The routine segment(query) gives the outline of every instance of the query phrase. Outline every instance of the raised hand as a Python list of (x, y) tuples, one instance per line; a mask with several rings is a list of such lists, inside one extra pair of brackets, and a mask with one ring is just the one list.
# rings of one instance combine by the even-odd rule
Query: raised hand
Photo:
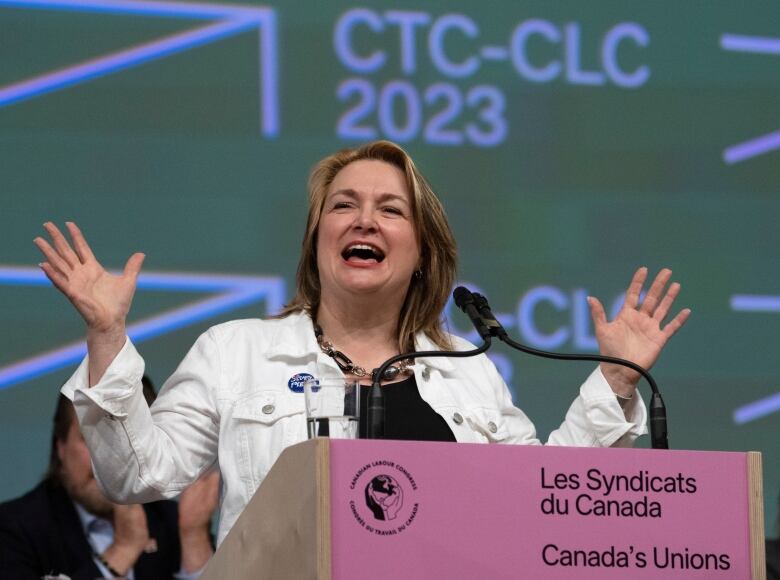
[[(635, 273), (627, 291), (623, 307), (613, 321), (608, 323), (604, 309), (599, 300), (593, 297), (588, 298), (597, 341), (602, 355), (624, 358), (648, 369), (655, 363), (667, 341), (683, 326), (690, 314), (690, 309), (683, 309), (665, 325), (664, 322), (680, 290), (680, 284), (675, 282), (667, 287), (673, 273), (668, 269), (661, 269), (640, 304), (640, 296), (649, 271), (644, 266)], [(635, 371), (618, 365), (601, 363), (602, 372), (616, 394), (627, 397), (632, 396), (640, 377)]]
[(72, 246), (55, 224), (48, 222), (43, 225), (51, 239), (51, 243), (42, 237), (35, 237), (34, 242), (47, 260), (39, 265), (53, 285), (67, 297), (85, 321), (87, 326), (87, 340), (90, 357), (90, 385), (95, 384), (124, 344), (125, 338), (125, 323), (136, 288), (136, 283), (145, 255), (140, 253), (133, 254), (127, 262), (121, 276), (108, 273), (97, 260), (83, 235), (75, 223), (67, 221), (66, 225), (72, 241)]
[(51, 281), (73, 304), (91, 330), (108, 331), (119, 327), (123, 328), (134, 295), (137, 277), (145, 256), (139, 253), (134, 254), (127, 262), (123, 274), (118, 276), (108, 273), (96, 259), (83, 235), (75, 223), (70, 222), (66, 223), (74, 246), (70, 245), (65, 237), (53, 223), (47, 222), (44, 227), (51, 238), (51, 244), (42, 237), (36, 237), (34, 241), (47, 260), (39, 265)]

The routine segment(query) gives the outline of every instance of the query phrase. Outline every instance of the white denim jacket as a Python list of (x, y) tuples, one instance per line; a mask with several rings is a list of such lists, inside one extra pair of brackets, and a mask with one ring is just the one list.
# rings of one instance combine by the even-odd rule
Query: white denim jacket
[[(223, 539), (284, 448), (307, 439), (303, 395), (291, 389), (291, 378), (303, 372), (323, 379), (343, 376), (333, 360), (319, 350), (308, 314), (297, 314), (274, 320), (240, 320), (214, 326), (201, 336), (167, 382), (150, 410), (143, 399), (141, 381), (145, 365), (129, 339), (96, 386), (88, 389), (88, 362), (86, 358), (61, 391), (74, 402), (83, 434), (89, 447), (97, 477), (110, 499), (118, 502), (138, 503), (176, 496), (218, 460), (222, 478), (221, 513), (217, 543)], [(540, 444), (533, 425), (523, 412), (512, 405), (511, 394), (493, 364), (483, 354), (476, 357), (418, 359), (413, 369), (421, 397), (444, 418), (459, 442), (485, 443)], [(561, 426), (550, 435), (548, 444), (578, 446), (628, 446), (645, 431), (646, 410), (638, 395), (622, 410), (601, 372), (597, 368), (581, 387)], [(417, 350), (440, 350), (422, 334), (416, 339)], [(460, 338), (452, 337), (457, 350), (468, 350), (474, 347)]]

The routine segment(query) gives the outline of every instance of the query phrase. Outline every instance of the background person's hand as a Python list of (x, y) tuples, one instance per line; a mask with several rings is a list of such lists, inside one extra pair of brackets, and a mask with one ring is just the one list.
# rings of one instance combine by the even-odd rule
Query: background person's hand
[(181, 547), (181, 567), (186, 573), (191, 573), (201, 570), (213, 553), (209, 531), (210, 522), (218, 503), (220, 479), (219, 471), (215, 469), (204, 474), (189, 487), (183, 491), (179, 499), (179, 531)]
[(114, 504), (113, 515), (114, 538), (112, 543), (102, 555), (103, 559), (117, 572), (124, 575), (132, 568), (139, 557), (146, 550), (150, 540), (146, 515), (142, 506), (137, 504), (133, 505), (124, 505)]
[[(674, 318), (664, 325), (664, 321), (680, 291), (680, 284), (675, 282), (667, 287), (672, 274), (671, 270), (664, 268), (659, 272), (640, 304), (640, 296), (649, 271), (643, 266), (637, 270), (628, 288), (623, 306), (613, 321), (608, 322), (604, 309), (600, 301), (592, 296), (588, 298), (595, 329), (595, 334), (601, 354), (626, 359), (650, 370), (666, 343), (685, 322), (690, 314), (690, 309), (683, 309)], [(632, 397), (640, 377), (639, 373), (623, 366), (605, 363), (601, 363), (602, 372), (615, 393), (624, 397)]]
[(217, 507), (219, 494), (220, 476), (219, 471), (215, 469), (204, 474), (191, 485), (183, 491), (179, 499), (179, 528), (182, 533), (196, 529), (208, 529), (212, 517)]

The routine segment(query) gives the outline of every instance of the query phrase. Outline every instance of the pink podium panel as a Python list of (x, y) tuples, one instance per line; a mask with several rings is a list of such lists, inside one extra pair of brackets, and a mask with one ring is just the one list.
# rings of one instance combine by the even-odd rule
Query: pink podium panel
[(430, 579), (435, 578), (623, 579), (694, 578), (752, 579), (746, 453), (481, 445), (387, 441), (330, 441), (330, 477), (332, 569), (333, 579), (374, 578)]

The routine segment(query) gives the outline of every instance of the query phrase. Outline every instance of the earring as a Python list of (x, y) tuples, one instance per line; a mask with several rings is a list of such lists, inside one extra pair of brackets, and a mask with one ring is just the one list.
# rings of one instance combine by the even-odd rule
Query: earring
[(423, 276), (422, 271), (418, 269), (413, 274), (413, 278), (417, 280), (421, 280)]

